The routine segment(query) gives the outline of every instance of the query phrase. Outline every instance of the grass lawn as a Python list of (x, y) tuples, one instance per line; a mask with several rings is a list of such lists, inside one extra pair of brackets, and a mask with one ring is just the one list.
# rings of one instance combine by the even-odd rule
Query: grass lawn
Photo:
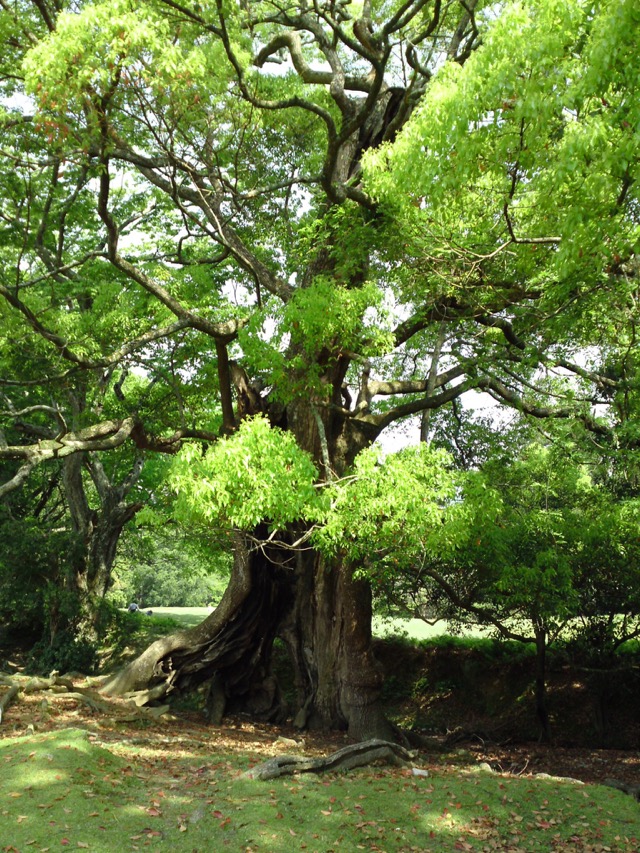
[(131, 727), (93, 733), (76, 727), (0, 740), (0, 827), (2, 851), (49, 851), (67, 848), (101, 851), (169, 850), (196, 853), (221, 850), (278, 853), (297, 851), (503, 851), (526, 853), (557, 851), (611, 851), (633, 853), (640, 849), (640, 808), (632, 798), (608, 788), (501, 775), (446, 765), (429, 771), (429, 776), (414, 776), (410, 769), (371, 767), (340, 775), (304, 775), (265, 782), (243, 779), (242, 771), (285, 748), (277, 744), (235, 742), (228, 729), (177, 728), (170, 722), (154, 731)]
[(151, 607), (152, 613), (152, 617), (163, 618), (171, 617), (183, 627), (191, 627), (200, 623), (212, 612), (213, 608), (209, 607)]
[[(400, 634), (405, 634), (412, 639), (419, 640), (430, 638), (448, 633), (447, 621), (441, 620), (431, 625), (420, 619), (391, 619), (379, 617), (374, 617), (373, 624), (374, 635), (381, 637)], [(198, 624), (212, 612), (212, 608), (206, 607), (152, 607), (153, 617), (172, 618), (182, 625), (188, 627)], [(487, 636), (479, 631), (467, 631), (464, 636)]]

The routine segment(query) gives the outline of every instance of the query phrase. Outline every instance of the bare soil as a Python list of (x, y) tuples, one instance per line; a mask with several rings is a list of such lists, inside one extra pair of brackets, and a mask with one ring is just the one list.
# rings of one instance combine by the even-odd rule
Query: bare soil
[(551, 743), (540, 742), (533, 697), (533, 658), (491, 660), (479, 651), (462, 648), (418, 648), (403, 643), (385, 642), (378, 645), (376, 652), (387, 673), (386, 699), (388, 708), (401, 726), (420, 733), (434, 749), (440, 749), (445, 761), (455, 757), (462, 762), (488, 762), (495, 771), (520, 775), (547, 774), (600, 783), (613, 779), (632, 786), (640, 786), (640, 662), (631, 660), (615, 671), (606, 671), (572, 665), (562, 658), (550, 662), (548, 677), (548, 704), (551, 722)]

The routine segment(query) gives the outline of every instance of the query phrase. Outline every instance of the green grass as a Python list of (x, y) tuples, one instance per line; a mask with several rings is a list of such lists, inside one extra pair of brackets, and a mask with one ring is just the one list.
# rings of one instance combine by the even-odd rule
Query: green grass
[(192, 627), (199, 624), (212, 612), (212, 608), (206, 607), (151, 607), (152, 613), (152, 620), (169, 617), (174, 620), (182, 627)]
[[(372, 627), (374, 635), (378, 637), (406, 637), (411, 640), (418, 641), (430, 640), (437, 637), (450, 634), (451, 629), (446, 620), (439, 620), (432, 624), (416, 618), (408, 619), (374, 616)], [(488, 632), (476, 628), (472, 629), (465, 629), (460, 636), (465, 637), (486, 637)]]
[(37, 851), (71, 849), (102, 851), (168, 850), (192, 853), (223, 850), (286, 853), (293, 851), (458, 851), (584, 851), (588, 850), (637, 851), (640, 841), (640, 810), (631, 798), (609, 788), (493, 775), (488, 772), (449, 768), (423, 779), (403, 770), (373, 767), (342, 775), (305, 775), (266, 782), (247, 780), (240, 773), (259, 757), (248, 751), (235, 751), (227, 740), (216, 749), (216, 733), (189, 751), (181, 750), (182, 738), (162, 737), (155, 742), (117, 743), (105, 749), (83, 730), (70, 729), (60, 732), (0, 740), (0, 821), (3, 851)]
[[(392, 636), (405, 636), (414, 640), (424, 640), (443, 635), (448, 633), (448, 623), (442, 619), (431, 625), (420, 619), (405, 619), (381, 617), (374, 617), (373, 624), (374, 635), (381, 637)], [(171, 617), (182, 626), (190, 627), (199, 624), (211, 612), (211, 608), (205, 607), (151, 607), (153, 614), (151, 619)], [(482, 637), (487, 635), (479, 630), (464, 631), (464, 636)]]
[[(442, 620), (432, 626), (419, 619), (404, 619), (375, 617), (373, 621), (373, 629), (376, 636), (405, 636), (415, 640), (421, 640), (439, 636), (447, 633), (447, 623)], [(182, 626), (189, 627), (196, 625), (203, 621), (212, 609), (207, 607), (151, 607), (152, 613), (151, 620), (170, 617)]]

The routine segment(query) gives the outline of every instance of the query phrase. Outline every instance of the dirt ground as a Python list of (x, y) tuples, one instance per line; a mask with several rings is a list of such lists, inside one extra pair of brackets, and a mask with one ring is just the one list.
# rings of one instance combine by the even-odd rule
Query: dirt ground
[[(430, 652), (385, 644), (377, 649), (378, 657), (394, 676), (387, 678), (384, 700), (393, 719), (405, 730), (417, 731), (422, 739), (420, 762), (428, 766), (467, 766), (486, 761), (495, 772), (531, 777), (539, 773), (577, 779), (589, 784), (613, 779), (634, 787), (640, 786), (640, 697), (637, 683), (607, 683), (596, 685), (562, 665), (549, 672), (549, 694), (553, 739), (552, 744), (539, 743), (530, 692), (530, 663), (489, 664), (478, 655), (458, 650)], [(159, 720), (127, 720), (127, 705), (116, 699), (114, 713), (101, 714), (76, 699), (59, 695), (35, 693), (12, 703), (5, 711), (0, 726), (0, 738), (73, 726), (87, 727), (104, 743), (142, 740), (190, 752), (208, 744), (217, 751), (221, 749), (270, 756), (279, 737), (297, 742), (296, 752), (314, 756), (327, 755), (350, 742), (344, 733), (296, 732), (291, 725), (274, 726), (237, 718), (225, 719), (219, 728), (207, 725), (200, 711), (175, 709)], [(637, 665), (629, 670), (640, 683)], [(0, 700), (7, 687), (0, 686)]]
[(386, 643), (378, 645), (377, 654), (387, 672), (387, 702), (395, 718), (406, 727), (422, 732), (447, 761), (454, 755), (461, 761), (487, 762), (495, 771), (520, 775), (547, 774), (598, 783), (613, 779), (635, 787), (640, 787), (640, 668), (636, 662), (628, 662), (618, 671), (601, 671), (568, 665), (567, 660), (557, 659), (549, 666), (547, 686), (552, 739), (548, 744), (540, 742), (533, 697), (532, 659), (489, 661), (479, 652), (466, 649), (422, 649)]
[[(224, 720), (220, 728), (207, 725), (199, 711), (175, 711), (157, 720), (128, 719), (128, 706), (122, 700), (113, 702), (113, 712), (108, 714), (96, 712), (79, 700), (63, 695), (34, 693), (22, 696), (6, 709), (0, 728), (0, 738), (72, 727), (88, 728), (103, 744), (139, 743), (181, 753), (201, 753), (203, 746), (210, 745), (212, 752), (226, 751), (268, 757), (287, 737), (296, 752), (312, 756), (327, 755), (350, 742), (344, 733), (297, 732), (289, 725), (278, 726), (255, 723), (239, 717)], [(502, 743), (484, 741), (478, 737), (457, 741), (449, 735), (429, 736), (420, 750), (420, 763), (435, 771), (440, 767), (467, 766), (487, 761), (495, 772), (528, 777), (540, 773), (577, 779), (587, 783), (602, 783), (611, 778), (636, 787), (640, 782), (640, 750), (601, 749), (544, 745), (536, 742)]]

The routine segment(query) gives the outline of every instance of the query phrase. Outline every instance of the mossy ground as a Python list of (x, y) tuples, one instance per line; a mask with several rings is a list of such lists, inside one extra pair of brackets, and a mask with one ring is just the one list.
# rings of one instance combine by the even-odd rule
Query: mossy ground
[(341, 775), (287, 777), (265, 783), (243, 779), (242, 771), (283, 747), (266, 741), (263, 733), (240, 729), (207, 729), (193, 724), (178, 726), (173, 721), (151, 730), (93, 731), (77, 728), (7, 737), (0, 742), (0, 811), (3, 851), (47, 851), (67, 848), (100, 851), (170, 850), (197, 853), (214, 850), (287, 852), (296, 851), (497, 851), (637, 851), (640, 841), (640, 812), (637, 802), (613, 789), (501, 775), (455, 764), (430, 765), (425, 755), (418, 762), (430, 775), (414, 776), (410, 769), (372, 767)]

